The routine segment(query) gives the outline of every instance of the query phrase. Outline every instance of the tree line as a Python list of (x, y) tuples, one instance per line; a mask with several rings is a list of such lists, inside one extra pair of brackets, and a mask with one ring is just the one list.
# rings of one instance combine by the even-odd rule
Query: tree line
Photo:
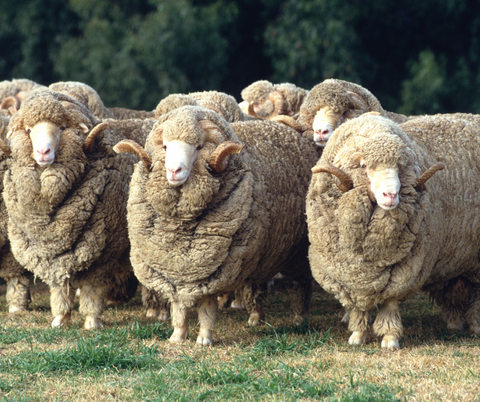
[(0, 80), (28, 78), (45, 85), (58, 81), (82, 81), (96, 89), (107, 106), (119, 106), (150, 110), (167, 94), (209, 90), (225, 91), (240, 100), (240, 91), (255, 80), (265, 79), (274, 83), (289, 82), (308, 89), (328, 78), (337, 78), (358, 83), (371, 91), (381, 102), (385, 109), (410, 115), (427, 113), (460, 112), (480, 113), (480, 2), (473, 0), (378, 0), (371, 2), (355, 0), (163, 0), (19, 0), (0, 2)]

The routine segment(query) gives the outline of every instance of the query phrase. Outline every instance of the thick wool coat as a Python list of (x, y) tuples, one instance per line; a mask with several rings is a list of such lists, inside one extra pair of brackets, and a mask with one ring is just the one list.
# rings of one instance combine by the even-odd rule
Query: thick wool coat
[[(143, 284), (160, 292), (170, 301), (180, 302), (188, 308), (202, 297), (232, 291), (243, 283), (264, 283), (278, 272), (295, 270), (298, 276), (310, 275), (305, 251), (307, 244), (305, 214), (305, 195), (311, 175), (310, 169), (317, 159), (308, 142), (287, 126), (274, 122), (243, 122), (230, 125), (216, 113), (202, 108), (186, 106), (175, 110), (160, 119), (147, 140), (146, 150), (152, 160), (153, 171), (148, 173), (143, 164), (137, 164), (132, 178), (128, 208), (129, 234), (132, 246), (131, 259), (136, 275)], [(214, 142), (207, 142), (198, 155), (189, 178), (183, 185), (174, 188), (166, 180), (164, 140), (178, 139), (191, 143), (201, 136), (199, 120), (209, 119), (220, 128)], [(218, 144), (228, 140), (241, 140), (246, 146), (239, 155), (231, 155), (226, 172), (218, 174), (212, 173), (208, 166), (209, 157)]]
[[(337, 179), (326, 173), (314, 173), (307, 196), (307, 218), (311, 245), (309, 255), (313, 275), (323, 288), (334, 295), (345, 307), (368, 311), (390, 298), (402, 300), (422, 289), (434, 292), (441, 298), (442, 289), (450, 279), (462, 276), (476, 286), (480, 285), (479, 235), (480, 231), (480, 182), (478, 178), (480, 139), (480, 127), (474, 123), (475, 118), (459, 115), (418, 117), (399, 125), (382, 117), (365, 115), (344, 124), (336, 130), (327, 144), (318, 165), (331, 164), (340, 167), (352, 176), (354, 188), (343, 194), (335, 185)], [(359, 166), (359, 155), (363, 156), (368, 166), (398, 166), (401, 185), (399, 206), (392, 210), (383, 210), (373, 201), (365, 171)], [(419, 175), (437, 162), (443, 162), (447, 168), (435, 175), (419, 191), (414, 188)]]

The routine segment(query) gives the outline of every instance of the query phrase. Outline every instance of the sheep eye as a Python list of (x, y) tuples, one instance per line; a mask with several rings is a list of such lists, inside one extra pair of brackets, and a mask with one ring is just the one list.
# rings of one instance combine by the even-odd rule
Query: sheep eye
[(199, 151), (203, 148), (203, 144), (199, 145), (196, 147), (197, 152), (198, 151)]
[(366, 167), (367, 167), (365, 163), (361, 163), (360, 166), (362, 169), (366, 169)]
[(26, 133), (29, 134), (31, 133), (31, 129), (30, 128), (26, 128)]
[(163, 145), (163, 149), (166, 151), (167, 150), (167, 146), (165, 145)]
[(60, 129), (60, 131), (64, 131), (66, 128), (66, 126), (61, 126)]

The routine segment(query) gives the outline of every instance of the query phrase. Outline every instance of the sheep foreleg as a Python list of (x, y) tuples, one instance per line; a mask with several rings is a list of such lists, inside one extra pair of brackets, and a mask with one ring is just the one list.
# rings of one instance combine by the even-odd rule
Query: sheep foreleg
[(383, 337), (381, 347), (388, 349), (399, 349), (399, 339), (401, 336), (403, 331), (398, 300), (394, 299), (388, 299), (383, 305), (378, 313), (373, 326), (374, 332), (378, 335)]
[(75, 289), (69, 287), (67, 282), (62, 286), (51, 286), (50, 291), (50, 299), (52, 314), (55, 317), (52, 323), (52, 327), (60, 327), (66, 325), (69, 321), (71, 316), (71, 312), (73, 305), (75, 294)]
[(180, 343), (185, 341), (187, 337), (188, 331), (187, 310), (185, 306), (181, 303), (177, 302), (171, 302), (171, 315), (172, 325), (174, 329), (173, 333), (169, 339), (170, 342), (175, 343)]
[(349, 339), (349, 344), (354, 345), (361, 345), (365, 343), (368, 337), (368, 325), (369, 321), (370, 313), (369, 311), (362, 311), (354, 308), (349, 311), (349, 317), (348, 326), (352, 333)]
[(13, 314), (21, 311), (25, 311), (31, 299), (30, 298), (29, 275), (21, 275), (7, 278), (7, 283), (6, 300), (9, 307), (9, 313)]
[(216, 321), (218, 310), (218, 302), (216, 297), (212, 296), (207, 296), (201, 300), (200, 304), (198, 308), (198, 315), (200, 326), (199, 334), (197, 338), (197, 344), (204, 346), (212, 344), (212, 334)]

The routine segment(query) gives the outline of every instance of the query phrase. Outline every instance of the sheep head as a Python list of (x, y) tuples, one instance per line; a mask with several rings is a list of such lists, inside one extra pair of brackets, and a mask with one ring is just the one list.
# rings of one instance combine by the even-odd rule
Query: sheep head
[[(224, 141), (223, 128), (218, 125), (206, 116), (202, 108), (186, 106), (176, 110), (160, 122), (155, 125), (147, 141), (147, 147), (152, 157), (139, 145), (127, 140), (121, 142), (114, 147), (115, 152), (130, 152), (139, 156), (148, 171), (158, 170), (162, 161), (166, 170), (166, 178), (171, 186), (182, 186), (189, 178), (200, 152), (210, 153), (208, 160), (208, 166), (213, 173), (221, 173), (225, 171), (228, 165), (229, 155), (240, 152), (244, 145), (238, 141)], [(206, 150), (202, 151), (207, 143), (209, 145)]]
[(416, 156), (405, 140), (405, 135), (395, 123), (381, 117), (369, 115), (361, 118), (365, 124), (355, 125), (356, 135), (349, 135), (350, 126), (346, 126), (340, 132), (343, 142), (334, 146), (332, 165), (313, 167), (312, 173), (325, 172), (335, 175), (340, 181), (339, 188), (343, 191), (347, 191), (355, 185), (366, 185), (369, 198), (384, 210), (391, 210), (398, 206), (402, 186), (409, 185), (418, 191), (422, 189), (426, 181), (436, 172), (444, 168), (442, 163), (436, 164), (415, 181), (415, 172), (419, 170), (416, 160)]
[[(62, 140), (62, 136), (65, 130), (72, 130), (76, 133), (80, 133), (82, 137), (97, 123), (96, 118), (81, 104), (69, 96), (48, 90), (38, 90), (31, 93), (24, 101), (21, 109), (12, 121), (12, 126), (7, 138), (17, 131), (23, 131), (30, 141), (31, 147), (31, 156), (35, 161), (38, 166), (45, 167), (54, 163)], [(92, 149), (92, 135), (88, 143), (88, 149)], [(98, 130), (91, 130), (97, 136)], [(74, 106), (68, 106), (64, 104), (66, 102)]]

